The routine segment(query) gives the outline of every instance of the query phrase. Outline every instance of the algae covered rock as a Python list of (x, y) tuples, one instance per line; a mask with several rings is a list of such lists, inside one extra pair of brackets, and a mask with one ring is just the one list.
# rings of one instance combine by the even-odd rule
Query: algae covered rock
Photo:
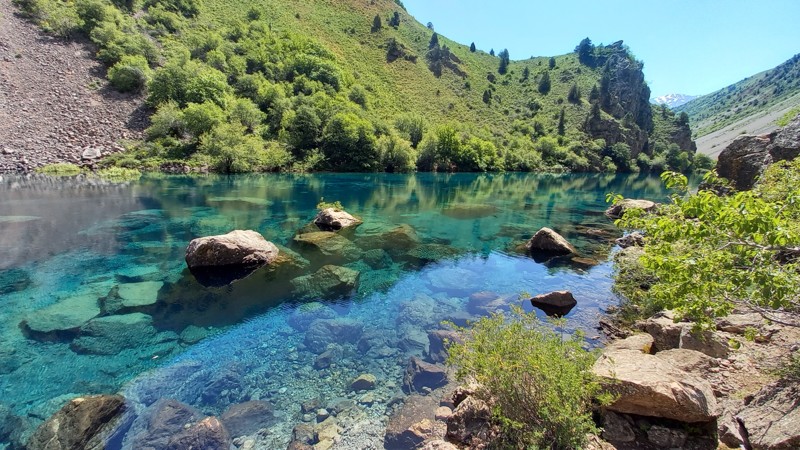
[(312, 274), (296, 278), (291, 281), (295, 294), (303, 298), (329, 298), (345, 296), (357, 289), (359, 280), (360, 272), (344, 267), (329, 265), (325, 265), (316, 272)]
[(29, 335), (38, 339), (53, 339), (75, 334), (79, 328), (87, 322), (100, 314), (100, 309), (97, 296), (90, 293), (65, 298), (52, 305), (32, 313), (22, 322), (23, 327)]
[(146, 347), (156, 337), (157, 331), (153, 325), (152, 317), (142, 313), (131, 313), (131, 314), (107, 316), (91, 320), (80, 328), (80, 336), (72, 342), (71, 348), (78, 353), (83, 353), (103, 355), (114, 355), (125, 349)]
[(611, 219), (619, 219), (624, 215), (626, 211), (633, 209), (640, 209), (646, 212), (651, 212), (656, 209), (657, 204), (649, 200), (637, 199), (624, 199), (609, 207), (604, 214)]
[(26, 448), (30, 450), (62, 450), (85, 449), (104, 449), (122, 415), (125, 405), (125, 399), (118, 395), (98, 395), (93, 396), (74, 398), (36, 430), (29, 440)]

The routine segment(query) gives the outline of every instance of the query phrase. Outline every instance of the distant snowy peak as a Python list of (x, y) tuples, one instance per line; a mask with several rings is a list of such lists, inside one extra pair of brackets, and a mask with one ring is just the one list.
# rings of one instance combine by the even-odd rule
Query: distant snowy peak
[(669, 94), (662, 96), (658, 97), (652, 100), (653, 103), (658, 104), (665, 104), (671, 108), (675, 108), (687, 103), (692, 100), (699, 96), (695, 96), (680, 94)]

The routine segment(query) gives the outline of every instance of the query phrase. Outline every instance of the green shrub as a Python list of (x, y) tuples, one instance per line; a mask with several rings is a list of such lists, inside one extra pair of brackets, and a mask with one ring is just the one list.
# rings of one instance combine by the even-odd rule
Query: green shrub
[(110, 168), (101, 169), (96, 173), (99, 178), (113, 182), (122, 182), (138, 180), (141, 176), (141, 172), (137, 169), (121, 167), (108, 167)]
[(258, 107), (255, 103), (248, 99), (242, 98), (238, 98), (234, 100), (229, 108), (229, 116), (231, 120), (239, 123), (245, 127), (248, 132), (252, 133), (258, 127), (259, 127), (266, 116)]
[(151, 117), (151, 125), (146, 131), (147, 140), (153, 140), (170, 136), (171, 137), (182, 138), (186, 130), (186, 124), (183, 113), (175, 101), (170, 101), (160, 105), (157, 110)]
[(35, 170), (38, 173), (54, 176), (74, 176), (79, 174), (82, 172), (81, 168), (74, 164), (68, 163), (56, 163), (43, 166)]
[(152, 73), (146, 59), (142, 56), (135, 56), (125, 56), (108, 71), (108, 78), (113, 87), (122, 92), (132, 92), (139, 91), (145, 87)]
[(267, 170), (273, 170), (286, 165), (290, 159), (290, 155), (283, 147), (276, 143), (270, 143), (267, 147), (260, 137), (245, 133), (244, 127), (238, 124), (223, 123), (216, 126), (209, 132), (202, 136), (196, 157), (201, 159), (206, 156), (216, 171), (227, 173), (236, 173)]
[(723, 197), (706, 190), (687, 195), (687, 178), (671, 171), (661, 174), (667, 186), (678, 191), (672, 198), (672, 204), (660, 206), (658, 214), (643, 214), (639, 209), (628, 212), (617, 223), (624, 228), (644, 231), (647, 241), (641, 261), (645, 274), (655, 280), (646, 292), (634, 293), (623, 292), (628, 298), (641, 303), (675, 310), (682, 316), (695, 321), (698, 327), (713, 328), (715, 317), (727, 315), (736, 307), (760, 311), (768, 317), (772, 310), (781, 309), (798, 312), (800, 301), (797, 294), (800, 283), (800, 264), (796, 248), (800, 238), (800, 186), (796, 182), (800, 177), (800, 162), (790, 165), (774, 165), (768, 169), (762, 185), (754, 190)]
[(339, 211), (345, 210), (340, 201), (326, 202), (323, 196), (316, 206), (317, 210), (321, 211), (323, 210), (332, 208)]
[(409, 142), (392, 133), (380, 137), (377, 142), (377, 145), (380, 156), (381, 165), (385, 171), (399, 173), (413, 172), (416, 168), (416, 162), (417, 158), (416, 153)]
[(395, 122), (395, 128), (402, 133), (403, 133), (405, 138), (411, 143), (412, 147), (416, 149), (423, 138), (426, 130), (426, 121), (420, 114), (407, 113), (398, 117)]
[(209, 101), (200, 104), (196, 103), (189, 103), (183, 111), (183, 118), (185, 122), (186, 129), (193, 137), (198, 138), (208, 132), (225, 121), (226, 117), (225, 111), (215, 103)]
[(120, 12), (110, 4), (101, 0), (78, 0), (75, 4), (77, 14), (83, 22), (83, 29), (88, 33), (98, 26), (105, 22), (115, 24), (122, 21), (122, 16)]
[(378, 169), (379, 157), (376, 142), (374, 127), (371, 122), (352, 113), (339, 113), (332, 118), (323, 131), (323, 153), (329, 166), (338, 170), (351, 171), (366, 171)]
[(363, 86), (359, 85), (353, 85), (350, 90), (348, 97), (351, 101), (361, 106), (362, 108), (367, 109), (368, 105), (368, 99), (366, 90)]
[(516, 307), (513, 315), (507, 318), (500, 313), (481, 319), (468, 329), (458, 329), (464, 333), (465, 342), (450, 347), (448, 363), (457, 367), (457, 378), (461, 381), (475, 381), (481, 387), (477, 394), (491, 406), (493, 420), (504, 429), (502, 447), (556, 449), (581, 448), (586, 444), (586, 435), (597, 431), (591, 415), (593, 398), (599, 395), (601, 387), (590, 371), (596, 356), (582, 348), (583, 336), (578, 332), (569, 338), (540, 323), (534, 314), (526, 314)]

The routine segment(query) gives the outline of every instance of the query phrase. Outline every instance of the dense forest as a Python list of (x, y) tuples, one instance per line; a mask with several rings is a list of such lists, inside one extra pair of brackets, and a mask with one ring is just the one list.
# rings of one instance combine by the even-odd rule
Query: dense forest
[(686, 118), (665, 109), (653, 112), (640, 63), (621, 42), (594, 46), (587, 37), (569, 55), (512, 60), (507, 50), (486, 52), (450, 41), (408, 15), (401, 3), (382, 0), (345, 2), (250, 0), (227, 2), (216, 0), (76, 0), (18, 0), (25, 13), (49, 32), (66, 37), (85, 35), (97, 46), (97, 57), (108, 66), (108, 79), (115, 89), (143, 96), (152, 120), (143, 142), (129, 142), (129, 151), (108, 159), (103, 163), (141, 170), (157, 170), (178, 165), (191, 169), (230, 172), (287, 170), (386, 171), (638, 171), (687, 170), (710, 167), (708, 158), (695, 156)]

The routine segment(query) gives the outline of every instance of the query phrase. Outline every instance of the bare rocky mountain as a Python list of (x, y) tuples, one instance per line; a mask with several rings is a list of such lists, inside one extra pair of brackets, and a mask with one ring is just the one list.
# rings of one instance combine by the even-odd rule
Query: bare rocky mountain
[(104, 66), (94, 58), (94, 47), (86, 39), (62, 40), (44, 34), (35, 26), (17, 15), (18, 11), (9, 0), (0, 0), (0, 173), (26, 172), (46, 164), (60, 162), (80, 163), (85, 151), (87, 157), (99, 150), (101, 154), (123, 150), (118, 141), (138, 138), (147, 123), (142, 98), (136, 95), (122, 94), (110, 89), (106, 80)]

